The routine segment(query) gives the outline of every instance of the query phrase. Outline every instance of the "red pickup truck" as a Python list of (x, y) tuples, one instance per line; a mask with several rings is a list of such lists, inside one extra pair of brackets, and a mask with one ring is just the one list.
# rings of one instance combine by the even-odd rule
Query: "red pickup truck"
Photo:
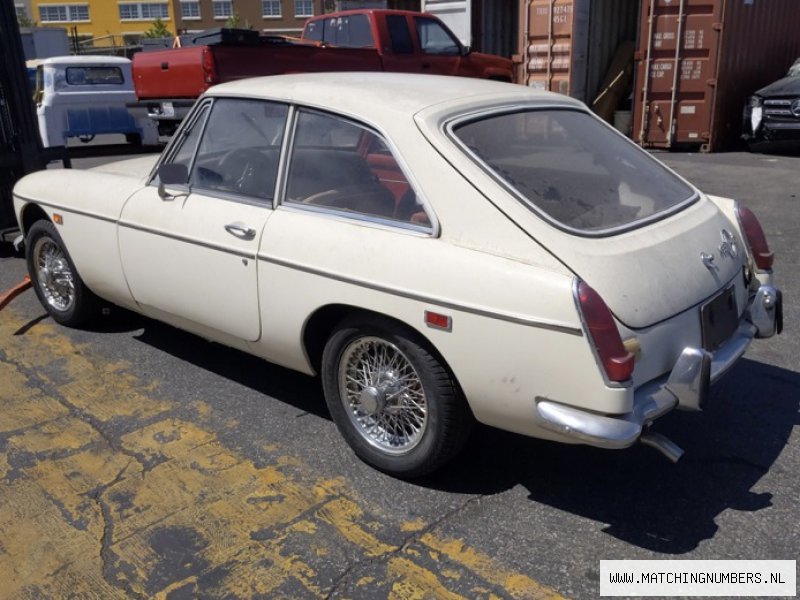
[(214, 35), (195, 36), (191, 46), (139, 53), (133, 56), (133, 80), (138, 103), (130, 108), (145, 109), (149, 117), (157, 121), (161, 135), (170, 135), (200, 95), (209, 87), (218, 83), (254, 76), (301, 72), (338, 71), (387, 71), (443, 74), (513, 81), (513, 63), (505, 58), (473, 52), (463, 46), (441, 21), (429, 14), (406, 11), (367, 9), (326, 14), (308, 20), (301, 39), (259, 35), (255, 32), (242, 30), (220, 30)]

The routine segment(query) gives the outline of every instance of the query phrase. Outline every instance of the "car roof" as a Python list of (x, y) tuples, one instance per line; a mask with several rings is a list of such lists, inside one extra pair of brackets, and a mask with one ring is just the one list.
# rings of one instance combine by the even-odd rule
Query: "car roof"
[(68, 65), (88, 65), (131, 64), (130, 58), (98, 55), (66, 55), (62, 56), (51, 57), (41, 60), (41, 65), (59, 65), (63, 64)]
[(431, 17), (431, 13), (406, 10), (373, 8), (364, 8), (362, 9), (354, 9), (338, 11), (331, 13), (327, 13), (311, 17), (308, 21), (316, 21), (347, 16), (372, 13), (376, 13), (389, 16), (392, 15), (415, 16), (420, 16)]
[(472, 78), (400, 73), (370, 72), (334, 72), (269, 76), (245, 79), (214, 86), (207, 92), (207, 96), (231, 96), (267, 99), (327, 108), (338, 112), (355, 114), (379, 120), (391, 112), (412, 115), (438, 105), (450, 105), (455, 113), (494, 104), (528, 103), (563, 104), (575, 107), (584, 107), (582, 103), (563, 95), (535, 90), (526, 86)]

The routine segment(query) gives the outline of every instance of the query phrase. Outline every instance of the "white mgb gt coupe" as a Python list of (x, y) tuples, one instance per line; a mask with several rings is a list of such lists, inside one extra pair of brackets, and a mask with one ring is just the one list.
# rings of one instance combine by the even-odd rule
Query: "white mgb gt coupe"
[(118, 305), (309, 375), (319, 374), (330, 414), (354, 453), (374, 467), (400, 477), (417, 477), (439, 468), (460, 450), (474, 421), (539, 438), (616, 449), (644, 441), (676, 461), (682, 450), (649, 428), (656, 418), (674, 409), (701, 410), (711, 384), (742, 356), (752, 339), (774, 336), (782, 328), (781, 295), (772, 283), (772, 255), (755, 215), (736, 201), (705, 195), (569, 98), (492, 81), (399, 74), (337, 73), (256, 78), (216, 86), (201, 98), (161, 156), (129, 160), (87, 170), (48, 170), (23, 178), (14, 189), (15, 213), (25, 237), (27, 264), (39, 299), (56, 322), (76, 327), (95, 315), (102, 301)]

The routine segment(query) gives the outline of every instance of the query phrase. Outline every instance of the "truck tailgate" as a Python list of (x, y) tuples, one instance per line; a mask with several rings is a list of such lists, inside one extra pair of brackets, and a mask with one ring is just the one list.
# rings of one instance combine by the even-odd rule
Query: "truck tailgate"
[(188, 47), (149, 52), (140, 52), (134, 55), (132, 65), (135, 92), (138, 100), (161, 98), (197, 98), (211, 85), (205, 81), (203, 66), (204, 54), (207, 50), (207, 46)]

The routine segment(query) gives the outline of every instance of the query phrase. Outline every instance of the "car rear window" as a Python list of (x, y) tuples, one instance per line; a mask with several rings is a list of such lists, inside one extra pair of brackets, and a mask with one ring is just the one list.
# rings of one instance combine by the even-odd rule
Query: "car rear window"
[(589, 114), (577, 110), (531, 109), (490, 115), (453, 125), (451, 131), (464, 150), (510, 189), (526, 206), (561, 228), (580, 234), (601, 235), (632, 228), (674, 212), (696, 199), (694, 190), (648, 154), (631, 143)]
[(119, 67), (94, 66), (92, 67), (66, 67), (66, 80), (69, 85), (120, 85), (124, 83), (123, 73)]
[(310, 40), (321, 41), (338, 47), (359, 48), (375, 48), (370, 24), (366, 15), (350, 15), (309, 22), (305, 27), (304, 38)]

